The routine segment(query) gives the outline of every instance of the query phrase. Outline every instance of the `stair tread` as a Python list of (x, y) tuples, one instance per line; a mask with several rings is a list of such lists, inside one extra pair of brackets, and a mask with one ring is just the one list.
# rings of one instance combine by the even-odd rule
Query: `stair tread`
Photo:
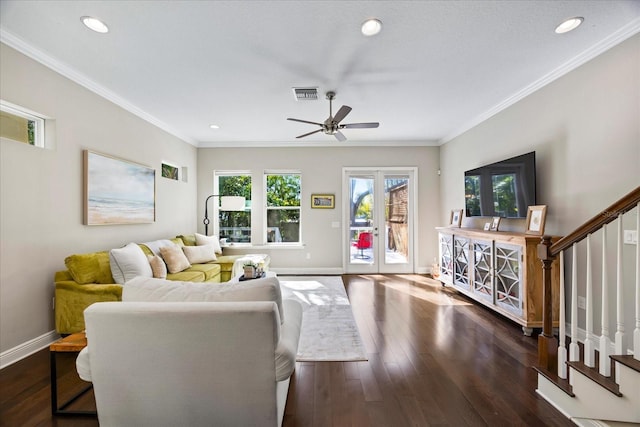
[(634, 358), (634, 356), (630, 355), (611, 355), (610, 358), (615, 361), (620, 363), (636, 371), (636, 372), (640, 372), (640, 361)]
[(578, 361), (567, 361), (567, 365), (589, 378), (617, 396), (622, 397), (622, 394), (619, 390), (619, 386), (611, 377), (607, 377), (602, 375), (598, 372), (596, 368), (592, 368), (587, 366), (582, 362)]
[(544, 376), (548, 380), (553, 383), (564, 392), (571, 397), (576, 397), (572, 390), (572, 386), (570, 384), (568, 380), (560, 378), (557, 374), (550, 371), (542, 367), (533, 366), (533, 368), (540, 374)]

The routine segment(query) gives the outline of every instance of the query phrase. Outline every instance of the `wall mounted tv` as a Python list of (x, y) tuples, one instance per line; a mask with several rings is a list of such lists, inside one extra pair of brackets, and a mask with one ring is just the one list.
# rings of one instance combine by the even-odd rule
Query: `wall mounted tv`
[(467, 217), (480, 216), (515, 218), (526, 218), (528, 206), (536, 205), (536, 180), (535, 151), (471, 170), (465, 172), (465, 208)]

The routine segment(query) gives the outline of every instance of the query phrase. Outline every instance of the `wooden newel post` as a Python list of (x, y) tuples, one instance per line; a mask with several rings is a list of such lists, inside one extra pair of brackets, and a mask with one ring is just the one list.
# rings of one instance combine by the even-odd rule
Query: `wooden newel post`
[(538, 258), (542, 261), (543, 275), (543, 293), (542, 297), (543, 303), (543, 328), (542, 332), (538, 337), (538, 353), (540, 366), (553, 373), (557, 373), (557, 356), (558, 342), (553, 333), (553, 319), (552, 282), (552, 263), (554, 259), (550, 252), (551, 243), (551, 236), (543, 236), (540, 243), (537, 247), (537, 252)]

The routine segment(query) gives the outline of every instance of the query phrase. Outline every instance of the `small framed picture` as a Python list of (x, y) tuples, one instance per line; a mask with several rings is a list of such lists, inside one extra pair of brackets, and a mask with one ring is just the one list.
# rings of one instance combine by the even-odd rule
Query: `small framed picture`
[(525, 234), (539, 235), (539, 236), (543, 235), (545, 226), (546, 214), (546, 205), (538, 205), (536, 206), (529, 206), (526, 219), (526, 227)]
[(462, 209), (454, 209), (456, 210), (452, 210), (450, 216), (449, 227), (461, 227), (462, 217)]
[(490, 227), (490, 230), (493, 231), (498, 231), (499, 226), (501, 219), (501, 217), (493, 217)]
[(491, 222), (488, 222), (484, 224), (484, 231), (489, 231), (491, 226)]
[(324, 209), (335, 209), (335, 195), (331, 194), (312, 194), (311, 199), (311, 208)]

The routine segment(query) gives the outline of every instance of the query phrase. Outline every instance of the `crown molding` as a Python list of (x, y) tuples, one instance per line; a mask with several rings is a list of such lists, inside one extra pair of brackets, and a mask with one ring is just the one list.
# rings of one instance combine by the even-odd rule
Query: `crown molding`
[(340, 142), (327, 137), (327, 141), (295, 141), (291, 142), (281, 141), (255, 141), (251, 142), (243, 141), (227, 141), (205, 142), (200, 142), (197, 148), (274, 148), (297, 147), (307, 148), (318, 147), (328, 147), (332, 148), (341, 147), (420, 147), (439, 146), (438, 141), (434, 140), (412, 141), (350, 141)]
[(83, 74), (36, 48), (7, 30), (0, 28), (0, 42), (1, 42), (78, 84), (113, 103), (144, 120), (185, 142), (197, 147), (198, 142), (180, 133), (162, 121), (140, 109), (127, 100), (92, 80)]
[(490, 109), (474, 118), (445, 137), (438, 141), (438, 145), (444, 144), (450, 141), (476, 126), (554, 81), (629, 38), (640, 32), (640, 18), (637, 18), (611, 35), (592, 46), (539, 79), (520, 90)]

